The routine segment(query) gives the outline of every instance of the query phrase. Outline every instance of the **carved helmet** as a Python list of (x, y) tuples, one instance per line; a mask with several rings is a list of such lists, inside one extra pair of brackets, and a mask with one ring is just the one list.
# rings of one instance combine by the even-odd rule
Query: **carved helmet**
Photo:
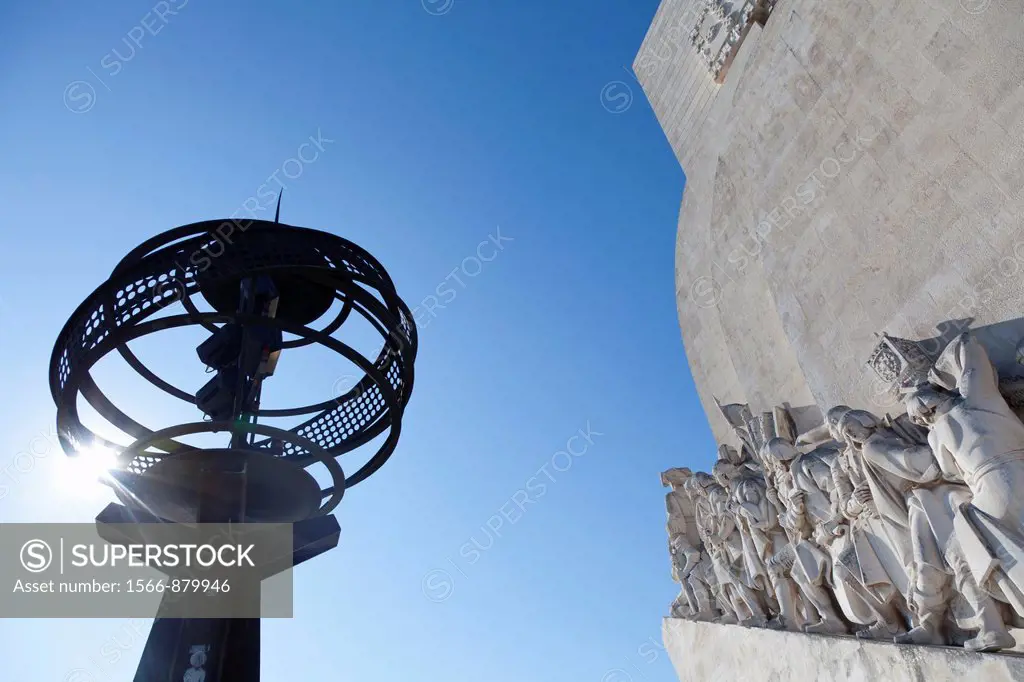
[(766, 461), (772, 460), (780, 462), (788, 462), (797, 457), (800, 453), (787, 439), (775, 437), (766, 442), (762, 449), (762, 458)]
[(685, 489), (692, 493), (702, 494), (706, 494), (710, 487), (717, 485), (712, 476), (705, 472), (698, 471), (687, 481)]
[(878, 418), (868, 411), (856, 409), (850, 409), (841, 416), (839, 423), (838, 428), (842, 436), (847, 440), (852, 440), (856, 442), (861, 442), (872, 432), (879, 426), (880, 422)]
[(688, 468), (684, 467), (675, 467), (662, 472), (661, 475), (661, 484), (666, 487), (673, 486), (683, 486), (693, 475), (692, 471)]
[(952, 393), (931, 384), (922, 384), (915, 387), (906, 394), (905, 401), (908, 416), (913, 424), (920, 426), (926, 426), (930, 424), (937, 407), (954, 397)]
[(731, 462), (724, 460), (719, 460), (712, 466), (712, 476), (716, 482), (721, 486), (723, 481), (729, 481), (735, 474), (737, 470), (736, 465)]
[(851, 407), (844, 405), (837, 405), (832, 408), (826, 413), (825, 422), (828, 427), (830, 433), (835, 440), (842, 440), (841, 433), (841, 424), (845, 416), (852, 411)]

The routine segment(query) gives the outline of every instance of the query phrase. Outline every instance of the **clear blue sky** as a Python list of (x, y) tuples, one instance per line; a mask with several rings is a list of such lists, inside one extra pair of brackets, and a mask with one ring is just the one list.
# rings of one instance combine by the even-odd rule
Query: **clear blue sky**
[[(656, 11), (657, 0), (374, 0), (312, 3), (218, 0), (60, 2), (0, 3), (0, 150), (0, 254), (0, 387), (1, 521), (90, 521), (109, 497), (100, 486), (70, 491), (64, 455), (40, 445), (55, 419), (46, 379), (50, 349), (65, 319), (126, 251), (153, 234), (192, 221), (231, 215), (275, 173), (285, 185), (283, 221), (333, 231), (366, 247), (385, 264), (410, 307), (418, 305), (448, 278), (458, 295), (421, 321), (415, 388), (397, 453), (377, 475), (352, 490), (338, 510), (344, 530), (339, 548), (296, 571), (295, 618), (264, 623), (264, 680), (616, 682), (675, 679), (660, 644), (660, 621), (677, 591), (669, 576), (659, 471), (674, 465), (706, 466), (715, 450), (687, 368), (674, 302), (673, 251), (683, 174), (628, 68)], [(129, 680), (142, 649), (126, 620), (3, 620), (0, 625), (3, 679), (79, 682)], [(320, 400), (344, 372), (324, 362), (284, 360), (278, 403), (295, 401), (304, 386)], [(449, 274), (500, 228), (505, 248), (478, 273), (470, 261), (459, 285)], [(555, 453), (589, 423), (593, 443), (569, 464)], [(508, 501), (532, 479), (534, 500), (521, 511)], [(113, 636), (127, 646), (116, 663), (100, 654)], [(286, 164), (318, 130), (323, 149), (304, 147), (305, 164)], [(31, 447), (43, 453), (29, 464), (14, 458)], [(191, 349), (168, 343), (163, 350), (190, 358)], [(514, 519), (491, 531), (500, 510)]]

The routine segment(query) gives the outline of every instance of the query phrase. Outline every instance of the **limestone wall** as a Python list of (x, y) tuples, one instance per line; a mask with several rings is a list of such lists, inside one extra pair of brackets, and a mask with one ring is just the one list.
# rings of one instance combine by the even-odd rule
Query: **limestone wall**
[(1024, 679), (1024, 657), (1011, 654), (980, 654), (949, 647), (904, 646), (845, 637), (833, 637), (747, 628), (666, 618), (663, 622), (663, 638), (666, 649), (681, 682), (741, 681), (746, 682), (833, 682), (841, 681), (932, 682), (979, 680), (986, 682), (1010, 682)]
[(1016, 373), (1015, 348), (1024, 334), (1019, 318), (1024, 307), (1024, 234), (1018, 229), (1024, 183), (1024, 35), (1019, 3), (997, 0), (865, 0), (851, 3), (779, 0), (763, 30), (756, 26), (746, 38), (722, 86), (703, 86), (701, 99), (694, 103), (690, 81), (700, 84), (698, 69), (678, 26), (697, 3), (693, 0), (664, 0), (633, 66), (688, 177), (678, 224), (676, 279), (680, 323), (690, 364), (713, 430), (723, 441), (729, 432), (713, 401), (749, 403), (755, 413), (786, 402), (811, 425), (820, 409), (840, 402), (881, 412), (893, 408), (865, 365), (879, 331), (914, 340), (940, 336), (936, 324), (969, 318), (1003, 374)]

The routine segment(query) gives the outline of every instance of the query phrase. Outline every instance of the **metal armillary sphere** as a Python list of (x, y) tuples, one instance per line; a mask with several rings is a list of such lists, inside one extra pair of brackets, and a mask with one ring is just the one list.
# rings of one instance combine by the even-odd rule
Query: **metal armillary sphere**
[[(344, 492), (379, 469), (395, 449), (400, 431), (402, 413), (411, 393), (417, 341), (412, 317), (383, 267), (365, 251), (345, 239), (323, 232), (264, 221), (252, 221), (245, 230), (223, 238), (216, 231), (232, 221), (203, 221), (171, 230), (146, 241), (122, 259), (108, 280), (91, 293), (68, 320), (55, 345), (50, 364), (50, 388), (58, 409), (57, 424), (63, 450), (74, 457), (83, 448), (98, 446), (117, 452), (117, 468), (133, 475), (118, 478), (144, 485), (148, 472), (165, 468), (197, 451), (174, 438), (201, 432), (230, 431), (237, 445), (238, 435), (249, 436), (245, 452), (255, 460), (260, 454), (281, 464), (261, 464), (278, 473), (323, 462), (333, 474), (333, 486), (318, 491), (322, 496), (309, 515), (328, 512), (336, 506)], [(297, 338), (280, 342), (277, 351), (315, 343), (330, 348), (360, 368), (366, 375), (348, 392), (320, 403), (288, 409), (260, 410), (258, 396), (239, 396), (241, 410), (232, 410), (231, 419), (213, 419), (154, 432), (125, 415), (95, 384), (89, 370), (102, 358), (114, 351), (156, 388), (192, 404), (197, 396), (180, 389), (148, 369), (127, 346), (131, 340), (171, 328), (198, 324), (215, 333), (229, 327), (259, 329), (263, 337), (282, 331)], [(383, 347), (372, 361), (332, 336), (353, 313), (361, 315), (382, 334)], [(277, 288), (278, 302), (274, 316), (238, 310), (242, 283), (267, 276)], [(125, 448), (93, 433), (81, 423), (76, 405), (79, 394), (109, 423), (137, 440)], [(389, 430), (386, 440), (362, 468), (346, 478), (335, 459)], [(259, 425), (259, 417), (288, 417), (312, 414), (307, 421), (287, 431)], [(326, 313), (336, 298), (342, 310), (319, 331), (306, 326)], [(181, 302), (185, 312), (152, 319), (159, 311)], [(192, 299), (203, 296), (215, 312), (200, 312)]]
[[(211, 522), (284, 522), (298, 525), (325, 518), (338, 527), (331, 514), (346, 491), (378, 470), (395, 451), (404, 410), (411, 394), (417, 338), (412, 316), (381, 264), (357, 245), (329, 233), (272, 222), (223, 220), (194, 223), (165, 232), (139, 245), (119, 262), (108, 279), (85, 299), (62, 329), (52, 353), (49, 376), (61, 445), (69, 456), (87, 456), (97, 448), (117, 457), (108, 481), (125, 507), (109, 506), (105, 521), (147, 519), (180, 523)], [(360, 369), (363, 377), (350, 390), (319, 403), (284, 409), (263, 409), (260, 404), (265, 380), (274, 374), (281, 352), (314, 344), (335, 352)], [(130, 417), (95, 383), (91, 371), (101, 359), (115, 352), (155, 388), (198, 408), (196, 421), (154, 431)], [(148, 368), (128, 346), (131, 341), (157, 332), (199, 325), (211, 334), (196, 350), (199, 363), (214, 375), (197, 393), (187, 392)], [(135, 680), (156, 680), (145, 659), (182, 658), (186, 662), (170, 666), (172, 680), (189, 662), (181, 635), (158, 635), (158, 618)], [(335, 336), (353, 316), (361, 316), (382, 338), (377, 357), (367, 358)], [(125, 447), (87, 429), (78, 414), (79, 395), (109, 424), (135, 440)], [(244, 643), (229, 644), (209, 656), (256, 657), (256, 673), (223, 679), (258, 679), (258, 621), (248, 624)], [(338, 458), (375, 440), (380, 444), (359, 469), (346, 475)], [(224, 447), (200, 448), (179, 439), (205, 433), (225, 433)], [(290, 429), (270, 427), (261, 418), (307, 417)], [(323, 485), (308, 470), (321, 463), (332, 479)], [(336, 532), (332, 543), (302, 557), (307, 558), (337, 544)], [(206, 682), (222, 679), (207, 674)]]

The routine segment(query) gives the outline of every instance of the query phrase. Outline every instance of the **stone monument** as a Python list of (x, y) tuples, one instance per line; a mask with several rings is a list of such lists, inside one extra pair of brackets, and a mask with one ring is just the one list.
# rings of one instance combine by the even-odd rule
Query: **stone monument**
[(679, 317), (691, 370), (719, 449), (707, 473), (678, 468), (664, 472), (672, 575), (681, 587), (664, 625), (665, 643), (681, 679), (954, 679), (965, 675), (997, 680), (1024, 679), (1024, 534), (1024, 267), (1024, 242), (1017, 224), (1024, 205), (1024, 41), (1019, 9), (1001, 0), (865, 0), (853, 4), (804, 0), (663, 0), (633, 67), (687, 176), (679, 218), (675, 275)]

